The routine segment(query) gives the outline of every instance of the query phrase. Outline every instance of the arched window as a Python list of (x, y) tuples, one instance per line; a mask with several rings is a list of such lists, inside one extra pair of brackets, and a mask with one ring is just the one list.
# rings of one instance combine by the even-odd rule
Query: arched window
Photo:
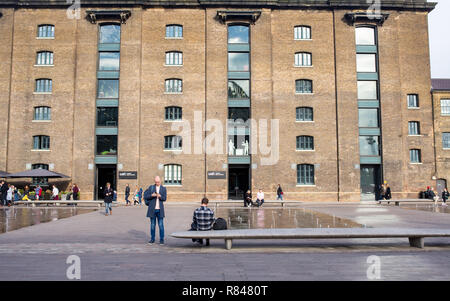
[(314, 165), (308, 164), (298, 164), (297, 167), (297, 185), (315, 185), (314, 172)]
[(249, 36), (249, 26), (247, 25), (234, 24), (228, 26), (228, 43), (231, 44), (248, 44), (250, 39)]
[(166, 38), (182, 38), (183, 36), (183, 25), (171, 24), (170, 25), (166, 25)]
[(99, 43), (104, 44), (119, 44), (121, 40), (121, 26), (118, 24), (101, 24), (100, 26)]
[(314, 138), (311, 136), (298, 136), (296, 142), (296, 149), (299, 150), (314, 150)]
[(54, 38), (55, 34), (55, 29), (54, 25), (48, 24), (43, 24), (38, 26), (37, 35), (38, 38)]
[(51, 120), (51, 108), (46, 106), (40, 106), (34, 108), (34, 120)]
[(176, 120), (182, 120), (182, 109), (181, 107), (171, 106), (165, 108), (165, 120), (171, 121)]
[(168, 164), (164, 165), (164, 184), (167, 185), (181, 185), (182, 183), (182, 166), (177, 164)]
[(374, 27), (364, 26), (358, 26), (360, 27), (356, 27), (355, 31), (356, 45), (367, 45), (372, 46), (376, 45), (376, 32)]
[(296, 108), (296, 121), (313, 121), (313, 109), (310, 107), (300, 107)]
[(166, 79), (165, 82), (165, 92), (168, 93), (182, 93), (182, 80), (180, 79)]
[(35, 86), (35, 92), (37, 92), (44, 93), (42, 92), (48, 93), (52, 92), (52, 80), (50, 79), (36, 79)]
[(295, 53), (295, 66), (297, 67), (312, 66), (312, 57), (311, 53), (307, 52), (297, 52), (299, 53)]
[(311, 39), (311, 28), (310, 26), (300, 25), (294, 27), (294, 39), (297, 40), (307, 40)]
[(54, 58), (53, 52), (49, 51), (39, 51), (41, 52), (37, 52), (36, 59), (36, 65), (53, 65), (53, 56)]
[(183, 53), (178, 51), (169, 51), (171, 52), (166, 52), (166, 65), (183, 65)]
[(300, 80), (296, 80), (295, 85), (296, 83), (296, 93), (302, 94), (309, 93), (313, 93), (313, 91), (312, 80), (304, 79), (298, 79)]

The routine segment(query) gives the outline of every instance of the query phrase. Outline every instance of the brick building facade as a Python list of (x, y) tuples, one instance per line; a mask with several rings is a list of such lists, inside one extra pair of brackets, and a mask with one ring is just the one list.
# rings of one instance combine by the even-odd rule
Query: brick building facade
[[(375, 187), (383, 181), (389, 181), (394, 197), (414, 197), (429, 184), (435, 172), (435, 163), (427, 16), (436, 5), (423, 0), (401, 1), (381, 1), (381, 11), (369, 10), (365, 1), (193, 1), (189, 0), (165, 1), (81, 1), (81, 8), (61, 1), (36, 0), (32, 1), (8, 0), (0, 3), (0, 117), (0, 169), (11, 173), (38, 167), (47, 168), (68, 175), (81, 189), (83, 199), (97, 198), (99, 190), (108, 179), (122, 196), (125, 185), (147, 187), (159, 174), (168, 187), (169, 200), (199, 200), (204, 194), (211, 199), (240, 198), (244, 189), (263, 189), (267, 199), (275, 198), (276, 184), (281, 183), (285, 198), (309, 201), (355, 201), (373, 199)], [(253, 120), (253, 126), (227, 130), (227, 119), (235, 116)], [(191, 130), (179, 140), (180, 129), (188, 123)], [(211, 140), (211, 134), (220, 127), (215, 120), (224, 128)], [(415, 131), (410, 121), (419, 122), (420, 132)], [(212, 146), (203, 151), (202, 141)], [(269, 132), (266, 143), (265, 121)], [(267, 151), (265, 144), (275, 146)]]

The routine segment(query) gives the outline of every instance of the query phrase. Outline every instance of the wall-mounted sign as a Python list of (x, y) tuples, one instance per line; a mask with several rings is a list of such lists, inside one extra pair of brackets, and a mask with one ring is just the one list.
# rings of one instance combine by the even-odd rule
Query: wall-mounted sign
[(208, 179), (226, 179), (226, 172), (224, 171), (208, 171), (207, 176)]
[(137, 179), (137, 171), (120, 171), (119, 174), (119, 179)]

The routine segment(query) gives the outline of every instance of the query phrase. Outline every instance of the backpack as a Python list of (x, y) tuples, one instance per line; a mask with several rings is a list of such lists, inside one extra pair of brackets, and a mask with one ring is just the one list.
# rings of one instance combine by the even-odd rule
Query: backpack
[(227, 228), (227, 223), (225, 219), (221, 218), (217, 218), (214, 223), (213, 226), (213, 230), (226, 230)]

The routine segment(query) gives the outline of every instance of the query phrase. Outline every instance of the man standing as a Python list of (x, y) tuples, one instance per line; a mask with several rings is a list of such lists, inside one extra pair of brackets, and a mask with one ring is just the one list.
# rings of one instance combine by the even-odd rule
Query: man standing
[(0, 194), (1, 198), (0, 201), (3, 206), (6, 206), (6, 202), (8, 187), (5, 181), (2, 181), (1, 183), (0, 190)]
[[(193, 222), (191, 226), (191, 230), (196, 231), (208, 231), (212, 229), (213, 224), (215, 220), (214, 217), (214, 213), (211, 209), (207, 207), (209, 201), (206, 197), (201, 200), (201, 207), (195, 210), (193, 216)], [(203, 239), (193, 239), (193, 242), (197, 242), (202, 245), (203, 243)], [(209, 239), (206, 239), (206, 246), (209, 246)]]
[(158, 223), (160, 238), (160, 244), (163, 245), (164, 243), (164, 227), (163, 220), (165, 216), (164, 209), (164, 203), (167, 198), (167, 192), (165, 187), (161, 185), (161, 181), (159, 175), (154, 178), (155, 184), (150, 186), (144, 193), (144, 200), (146, 205), (148, 206), (147, 217), (149, 217), (151, 221), (150, 231), (151, 237), (149, 244), (153, 244), (155, 241), (156, 219), (158, 219)]
[(106, 183), (106, 187), (104, 190), (104, 194), (105, 212), (105, 216), (108, 216), (108, 214), (112, 215), (112, 208), (113, 194), (114, 192), (112, 188), (111, 189), (111, 185), (108, 181), (108, 183)]
[(129, 198), (130, 194), (130, 189), (129, 184), (127, 184), (125, 190), (125, 195), (126, 205), (127, 207), (130, 203), (131, 206), (131, 203), (128, 198)]
[(53, 184), (52, 195), (52, 199), (55, 200), (59, 200), (59, 192), (58, 188), (54, 185)]

